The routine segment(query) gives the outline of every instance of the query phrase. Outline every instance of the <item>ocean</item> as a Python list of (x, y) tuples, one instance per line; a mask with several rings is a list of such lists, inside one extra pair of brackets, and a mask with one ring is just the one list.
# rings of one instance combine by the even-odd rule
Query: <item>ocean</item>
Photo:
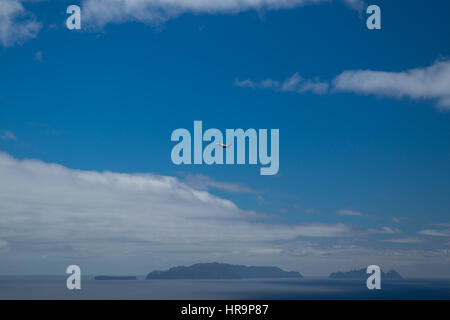
[(128, 280), (108, 280), (96, 281), (91, 278), (83, 278), (81, 290), (70, 290), (66, 289), (66, 277), (36, 277), (2, 276), (0, 280), (0, 300), (19, 299), (82, 299), (95, 300), (124, 299), (155, 300), (164, 299), (211, 300), (215, 299), (222, 300), (276, 300), (280, 299), (293, 300), (332, 300), (336, 299), (340, 300), (361, 299), (365, 300), (380, 299), (394, 300), (403, 299), (441, 299), (450, 300), (450, 279), (408, 279), (393, 281), (383, 281), (381, 290), (367, 290), (365, 280), (340, 280), (321, 278), (291, 279), (262, 279), (240, 280)]

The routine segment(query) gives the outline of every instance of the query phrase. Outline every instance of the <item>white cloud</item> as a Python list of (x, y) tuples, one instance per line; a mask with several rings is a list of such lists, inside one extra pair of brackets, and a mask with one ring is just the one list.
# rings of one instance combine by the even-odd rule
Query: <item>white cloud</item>
[(348, 71), (344, 72), (333, 80), (333, 84), (336, 89), (340, 91), (347, 91), (362, 94), (371, 95), (369, 94), (398, 98), (408, 98), (417, 100), (426, 99), (431, 99), (436, 100), (439, 107), (443, 109), (450, 109), (450, 60), (438, 61), (429, 67), (421, 68), (417, 68), (401, 72), (391, 72), (364, 70)]
[(330, 82), (318, 80), (310, 80), (302, 78), (298, 73), (280, 83), (276, 80), (270, 78), (259, 82), (248, 79), (241, 81), (235, 79), (235, 85), (241, 87), (260, 89), (270, 89), (278, 91), (302, 93), (311, 92), (318, 94), (322, 94), (336, 92), (352, 92), (358, 94), (373, 95), (396, 98), (398, 99), (405, 98), (416, 100), (434, 100), (439, 108), (450, 110), (450, 60), (444, 61), (438, 61), (429, 67), (413, 69), (401, 72), (393, 72), (362, 70), (357, 70), (345, 71), (336, 77)]
[(364, 216), (364, 214), (358, 211), (352, 210), (340, 210), (337, 212), (339, 215), (346, 216)]
[(450, 223), (434, 223), (430, 225), (441, 227), (450, 227)]
[(405, 238), (399, 238), (383, 240), (385, 242), (395, 243), (402, 244), (416, 244), (425, 242), (425, 240), (423, 239), (407, 237), (403, 237)]
[(267, 79), (260, 81), (256, 82), (249, 79), (243, 80), (235, 79), (235, 85), (241, 87), (247, 88), (262, 89), (270, 89), (278, 91), (287, 92), (293, 92), (301, 94), (308, 92), (312, 92), (316, 94), (323, 94), (327, 92), (329, 88), (329, 84), (321, 81), (317, 79), (313, 80), (309, 80), (302, 78), (297, 72), (290, 77), (286, 79), (281, 83), (275, 80), (271, 79)]
[[(333, 0), (225, 0), (123, 0), (83, 0), (83, 8), (84, 15), (88, 22), (93, 23), (99, 26), (103, 26), (109, 23), (119, 23), (129, 21), (139, 21), (153, 24), (160, 23), (185, 13), (204, 14), (230, 14), (251, 10), (267, 10), (290, 9), (300, 7), (305, 5), (329, 2)], [(347, 5), (354, 9), (360, 10), (364, 5), (363, 0), (341, 0)]]
[(379, 234), (392, 234), (401, 233), (401, 230), (397, 229), (392, 229), (391, 227), (385, 226), (379, 229), (368, 229), (369, 234), (370, 233)]
[(362, 11), (365, 5), (364, 1), (360, 0), (343, 0), (344, 4), (345, 3), (352, 8), (359, 11)]
[(30, 12), (26, 11), (22, 3), (25, 1), (17, 0), (0, 0), (0, 42), (2, 42), (3, 46), (10, 46), (35, 37), (41, 28), (41, 24), (32, 18)]
[(200, 174), (188, 174), (183, 180), (183, 182), (197, 190), (203, 190), (216, 189), (232, 193), (255, 193), (257, 192), (248, 187), (240, 184), (234, 183), (229, 183), (216, 181), (207, 176)]
[(301, 77), (298, 73), (296, 73), (282, 83), (281, 87), (281, 91), (294, 92), (299, 93), (312, 92), (318, 94), (323, 94), (327, 92), (329, 87), (328, 84), (317, 79), (315, 80), (306, 80)]
[(160, 252), (160, 256), (170, 260), (178, 256), (172, 253), (179, 251), (193, 259), (214, 253), (232, 252), (237, 247), (243, 251), (266, 246), (269, 242), (294, 241), (299, 238), (321, 238), (348, 237), (352, 231), (344, 224), (292, 224), (268, 223), (266, 218), (259, 221), (253, 212), (242, 210), (229, 200), (214, 196), (207, 192), (194, 189), (176, 178), (149, 174), (122, 174), (118, 173), (74, 170), (55, 164), (49, 164), (35, 160), (18, 160), (0, 152), (0, 233), (3, 240), (9, 243), (10, 253), (25, 251), (31, 255), (37, 252), (46, 252), (53, 255), (69, 255), (78, 254), (99, 257), (103, 255), (123, 257), (131, 252), (136, 256), (150, 251)]
[(419, 231), (419, 234), (424, 235), (438, 237), (449, 237), (450, 235), (450, 230), (443, 230), (429, 229), (425, 229), (427, 230), (423, 230)]
[(17, 137), (15, 135), (12, 131), (7, 131), (9, 130), (5, 131), (4, 132), (0, 137), (3, 140), (8, 140), (17, 141)]
[(250, 253), (261, 254), (265, 255), (266, 254), (278, 254), (282, 253), (283, 249), (279, 248), (255, 248), (249, 250)]
[(246, 88), (256, 88), (258, 85), (259, 84), (251, 80), (247, 79), (242, 81), (237, 78), (236, 77), (234, 84), (239, 87)]
[[(82, 4), (83, 20), (89, 25), (102, 27), (110, 23), (120, 23), (130, 21), (138, 21), (150, 24), (158, 24), (186, 13), (201, 14), (234, 14), (240, 12), (252, 10), (273, 10), (298, 8), (302, 6), (329, 2), (337, 0), (219, 0), (83, 0)], [(0, 0), (0, 42), (5, 46), (11, 46), (37, 36), (42, 26), (34, 17), (32, 13), (24, 7), (24, 3), (40, 2), (42, 0)], [(365, 5), (364, 0), (339, 0), (351, 8), (360, 11)]]
[(41, 64), (43, 61), (43, 55), (42, 51), (39, 51), (35, 53), (35, 60), (39, 61)]
[(392, 221), (396, 223), (400, 223), (400, 219), (396, 217), (394, 217), (393, 216)]

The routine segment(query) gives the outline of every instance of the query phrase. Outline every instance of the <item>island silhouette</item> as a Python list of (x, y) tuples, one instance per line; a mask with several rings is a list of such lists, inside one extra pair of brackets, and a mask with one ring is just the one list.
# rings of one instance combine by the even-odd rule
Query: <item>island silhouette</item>
[(164, 271), (153, 271), (148, 274), (146, 278), (147, 280), (160, 279), (237, 279), (260, 278), (302, 278), (302, 275), (298, 272), (292, 271), (288, 272), (276, 267), (262, 267), (254, 266), (234, 265), (214, 262), (212, 263), (200, 263), (189, 266), (177, 266)]
[[(145, 279), (150, 280), (191, 279), (265, 279), (283, 279), (300, 279), (304, 277), (300, 273), (295, 271), (285, 271), (278, 267), (272, 266), (255, 266), (235, 265), (223, 263), (213, 262), (211, 263), (199, 263), (188, 266), (179, 266), (173, 267), (167, 270), (156, 270), (149, 273)], [(366, 273), (366, 267), (345, 272), (333, 272), (327, 277), (330, 279), (367, 279), (370, 275)], [(101, 275), (93, 277), (96, 280), (137, 280), (137, 276), (115, 276)], [(395, 270), (391, 270), (386, 273), (381, 270), (381, 278), (385, 280), (400, 280), (404, 278)]]

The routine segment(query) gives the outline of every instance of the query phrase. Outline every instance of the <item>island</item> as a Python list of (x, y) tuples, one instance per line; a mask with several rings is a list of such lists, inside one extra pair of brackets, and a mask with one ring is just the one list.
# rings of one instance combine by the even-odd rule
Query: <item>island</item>
[[(366, 273), (366, 269), (362, 267), (362, 269), (347, 271), (349, 272), (335, 272), (330, 274), (328, 278), (335, 279), (367, 279), (370, 275)], [(403, 279), (401, 275), (396, 271), (392, 270), (386, 273), (385, 274), (382, 270), (381, 273), (381, 279), (386, 280), (399, 280)]]
[(96, 276), (95, 275), (94, 280), (137, 280), (137, 277), (135, 276), (109, 276), (102, 275), (98, 276)]
[(215, 263), (200, 263), (189, 266), (179, 266), (163, 271), (153, 271), (148, 274), (146, 278), (147, 280), (160, 279), (239, 279), (262, 278), (302, 278), (302, 275), (298, 272), (293, 271), (289, 272), (283, 270), (277, 267), (263, 267), (251, 266), (235, 265), (213, 262)]

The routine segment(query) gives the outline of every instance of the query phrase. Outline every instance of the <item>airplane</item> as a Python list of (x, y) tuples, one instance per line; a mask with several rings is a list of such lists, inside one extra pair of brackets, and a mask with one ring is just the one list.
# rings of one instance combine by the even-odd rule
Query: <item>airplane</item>
[(232, 145), (233, 144), (226, 145), (221, 143), (217, 143), (217, 145), (218, 145), (224, 149), (230, 148)]

